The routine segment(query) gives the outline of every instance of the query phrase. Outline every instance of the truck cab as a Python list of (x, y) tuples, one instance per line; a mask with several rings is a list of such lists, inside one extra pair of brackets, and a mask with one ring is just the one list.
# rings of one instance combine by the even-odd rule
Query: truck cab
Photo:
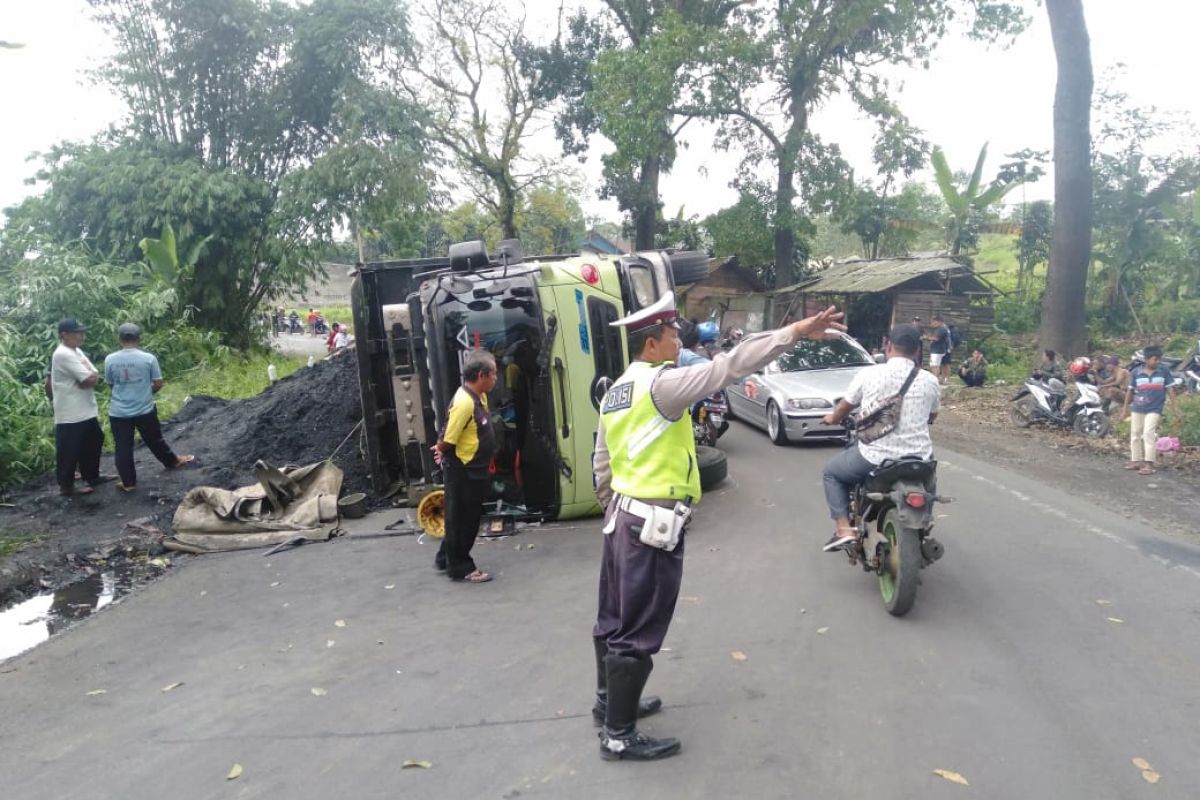
[(653, 303), (679, 283), (694, 280), (708, 267), (703, 253), (655, 251), (624, 255), (582, 254), (523, 257), (518, 241), (506, 241), (490, 256), (481, 241), (452, 245), (448, 258), (370, 263), (360, 267), (352, 289), (366, 447), (374, 487), (378, 492), (405, 493), (413, 504), (440, 485), (441, 477), (429, 450), (443, 427), (452, 396), (461, 383), (461, 365), (468, 351), (481, 347), (493, 353), (498, 367), (497, 385), (487, 398), (499, 445), (492, 469), (490, 499), (531, 519), (568, 519), (598, 512), (591, 467), (601, 397), (629, 363), (624, 329), (609, 323)]

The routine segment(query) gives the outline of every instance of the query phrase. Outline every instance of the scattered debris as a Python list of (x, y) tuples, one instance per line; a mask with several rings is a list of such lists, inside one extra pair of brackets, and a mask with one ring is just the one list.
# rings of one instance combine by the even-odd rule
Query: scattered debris
[(829, 628), (828, 626), (817, 628), (816, 633), (822, 635), (828, 632)]
[(314, 687), (310, 689), (312, 695), (319, 697), (327, 696), (327, 690), (323, 688), (318, 687)]
[(86, 692), (86, 696), (96, 696), (108, 694), (106, 689), (96, 689)]
[(1118, 624), (1124, 623), (1124, 619), (1113, 617), (1106, 617), (1107, 621)]
[(175, 682), (161, 688), (161, 692), (166, 693), (171, 691), (184, 685), (184, 682)]
[(732, 651), (731, 654), (732, 658), (736, 661), (742, 662), (747, 660), (747, 657), (745, 653), (741, 651)]
[(402, 763), (402, 769), (410, 769), (414, 768), (425, 769), (430, 769), (433, 765), (431, 761), (408, 759)]
[(960, 784), (965, 786), (969, 785), (968, 781), (959, 773), (942, 769), (935, 769), (933, 773), (949, 781)]
[(226, 780), (237, 780), (243, 773), (243, 766), (239, 763), (235, 763), (226, 776)]
[(337, 619), (334, 624), (336, 627), (343, 628), (347, 627), (347, 622), (343, 619)]

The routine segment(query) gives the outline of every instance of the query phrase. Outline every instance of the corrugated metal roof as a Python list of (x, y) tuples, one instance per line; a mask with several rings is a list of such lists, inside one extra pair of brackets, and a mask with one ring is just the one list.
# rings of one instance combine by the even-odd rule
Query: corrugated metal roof
[(948, 273), (955, 278), (968, 276), (982, 284), (970, 268), (948, 256), (898, 258), (868, 261), (860, 260), (837, 263), (824, 270), (810, 282), (789, 289), (810, 293), (853, 294), (885, 291), (930, 273)]

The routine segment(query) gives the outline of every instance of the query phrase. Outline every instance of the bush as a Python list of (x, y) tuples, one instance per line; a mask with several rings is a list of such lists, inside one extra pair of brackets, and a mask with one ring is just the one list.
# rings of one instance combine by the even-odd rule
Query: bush
[(995, 304), (995, 327), (1004, 332), (1010, 334), (1028, 333), (1035, 331), (1039, 327), (1041, 308), (1040, 301), (1032, 299), (1022, 299), (1015, 295), (997, 297)]
[(1190, 299), (1148, 305), (1143, 312), (1144, 318), (1143, 323), (1151, 332), (1168, 333), (1182, 331), (1195, 331), (1200, 329), (1200, 300)]
[(1178, 437), (1182, 446), (1200, 446), (1200, 396), (1186, 396), (1180, 398), (1180, 413), (1173, 413), (1169, 405), (1161, 430), (1163, 435)]

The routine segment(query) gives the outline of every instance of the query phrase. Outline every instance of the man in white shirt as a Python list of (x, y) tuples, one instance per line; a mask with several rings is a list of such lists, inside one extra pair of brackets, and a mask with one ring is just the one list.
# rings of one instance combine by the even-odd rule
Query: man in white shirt
[(850, 491), (886, 460), (894, 460), (907, 456), (933, 457), (933, 449), (929, 428), (938, 413), (940, 392), (938, 379), (931, 373), (920, 369), (921, 333), (915, 325), (901, 323), (890, 331), (887, 362), (859, 371), (834, 411), (823, 419), (825, 425), (838, 425), (856, 407), (872, 408), (884, 399), (897, 393), (916, 365), (917, 372), (901, 403), (901, 414), (894, 430), (869, 444), (860, 442), (846, 449), (827, 464), (824, 471), (824, 489), (831, 516), (835, 521), (835, 533), (822, 549), (828, 552), (841, 549), (858, 538), (849, 521)]
[[(86, 327), (74, 319), (63, 319), (58, 326), (60, 343), (53, 355), (45, 389), (53, 402), (55, 425), (56, 457), (56, 475), (61, 495), (90, 494), (100, 481), (99, 466), (104, 434), (99, 424), (95, 388), (101, 375), (80, 348), (86, 337)], [(75, 489), (75, 475), (77, 470), (87, 486)]]

